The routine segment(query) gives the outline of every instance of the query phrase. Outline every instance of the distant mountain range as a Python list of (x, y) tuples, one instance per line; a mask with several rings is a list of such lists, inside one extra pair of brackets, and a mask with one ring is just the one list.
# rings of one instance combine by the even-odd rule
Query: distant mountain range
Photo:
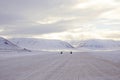
[[(108, 50), (113, 49), (120, 49), (120, 41), (108, 40), (92, 39), (88, 40), (76, 41), (69, 41), (69, 43), (64, 41), (58, 40), (41, 39), (29, 38), (13, 38), (8, 40), (1, 37), (0, 38), (0, 50), (42, 50), (55, 49), (59, 50), (60, 49), (72, 49), (76, 48), (77, 49), (81, 49), (83, 48), (96, 50), (97, 49), (110, 49)], [(74, 47), (72, 46), (73, 44), (74, 46)]]
[(96, 49), (120, 49), (120, 41), (108, 40), (92, 39), (89, 40), (79, 41), (79, 46), (78, 44), (77, 48), (83, 48)]
[(43, 39), (27, 38), (12, 38), (14, 39), (10, 39), (10, 41), (19, 46), (22, 47), (33, 50), (49, 49), (64, 49), (73, 48), (70, 44), (64, 41), (57, 40)]

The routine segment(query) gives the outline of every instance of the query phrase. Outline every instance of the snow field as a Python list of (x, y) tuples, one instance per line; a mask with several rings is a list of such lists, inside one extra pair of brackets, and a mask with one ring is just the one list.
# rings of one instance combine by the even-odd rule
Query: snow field
[[(120, 78), (120, 59), (116, 58), (117, 59), (109, 59), (113, 56), (114, 58), (119, 55), (119, 52), (117, 51), (101, 52), (95, 51), (93, 52), (73, 52), (73, 54), (69, 54), (69, 52), (65, 52), (62, 54), (59, 53), (61, 52), (34, 52), (26, 53), (24, 52), (18, 54), (20, 54), (22, 55), (7, 57), (5, 57), (4, 56), (1, 52), (2, 56), (0, 56), (0, 80), (119, 80)], [(17, 55), (18, 53), (14, 52), (12, 54)], [(5, 55), (6, 56), (8, 54), (10, 56), (8, 51)], [(105, 55), (110, 55), (108, 56), (102, 57)], [(117, 54), (112, 54), (113, 52)], [(26, 56), (21, 56), (24, 55)], [(96, 52), (96, 56), (95, 54)], [(102, 54), (99, 54), (100, 53)]]

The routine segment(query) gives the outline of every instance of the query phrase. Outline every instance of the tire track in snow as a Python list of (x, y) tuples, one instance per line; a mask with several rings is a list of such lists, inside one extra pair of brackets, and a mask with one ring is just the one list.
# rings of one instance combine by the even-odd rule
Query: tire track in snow
[[(62, 67), (66, 63), (62, 64), (62, 62), (64, 62), (65, 60), (68, 60), (66, 57), (66, 56), (63, 55), (58, 55), (55, 57), (50, 56), (51, 57), (51, 60), (46, 61), (48, 63), (42, 66), (43, 66), (36, 69), (34, 72), (30, 73), (23, 78), (22, 78), (18, 80), (34, 80), (35, 79), (35, 80), (39, 80), (40, 79), (40, 80), (45, 80), (43, 78), (47, 78), (46, 76), (52, 75), (53, 74), (52, 72), (54, 72), (54, 70), (55, 68), (59, 67), (59, 68)], [(37, 66), (39, 66), (39, 64)], [(56, 71), (57, 69), (55, 70)], [(61, 59), (62, 58), (62, 59)], [(61, 65), (60, 64), (61, 64)], [(59, 66), (60, 65), (60, 66)], [(46, 79), (45, 79), (46, 80)]]
[[(0, 70), (7, 76), (1, 77), (2, 72), (0, 75), (0, 79), (3, 80), (119, 80), (120, 78), (120, 66), (119, 64), (105, 59), (97, 58), (94, 56), (88, 53), (74, 53), (72, 54), (62, 54), (46, 55), (47, 56), (40, 55), (37, 57), (23, 57), (28, 59), (23, 59), (23, 60), (19, 58), (20, 59), (13, 59), (12, 61), (12, 64), (6, 65), (2, 64), (4, 65)], [(17, 64), (20, 62), (26, 64), (26, 65), (21, 64)], [(6, 62), (1, 62), (7, 64), (9, 61)], [(5, 74), (8, 72), (9, 72), (9, 74)], [(14, 60), (16, 60), (18, 61), (13, 61)], [(18, 74), (18, 75), (15, 74), (19, 73)], [(17, 65), (12, 65), (15, 64)], [(2, 68), (5, 67), (7, 68)], [(16, 71), (11, 71), (14, 70)], [(10, 61), (11, 63), (11, 59)], [(12, 67), (9, 67), (10, 66)], [(27, 69), (28, 68), (30, 69)], [(27, 70), (29, 71), (26, 71)]]
[[(51, 61), (59, 56), (55, 54), (56, 55), (44, 55), (30, 56), (25, 56), (23, 57), (10, 59), (6, 61), (6, 60), (0, 64), (0, 74), (1, 72), (0, 77), (1, 79), (4, 78), (7, 80), (9, 77), (9, 80), (16, 80), (17, 77), (17, 80), (21, 79), (19, 80), (21, 80), (27, 76), (29, 75), (33, 75), (31, 74), (38, 71), (37, 69), (46, 67), (43, 65), (48, 64), (49, 64), (49, 61)], [(42, 57), (44, 58), (41, 58)]]
[[(68, 63), (69, 59), (70, 59), (71, 55), (63, 56), (59, 61), (57, 64), (55, 64), (56, 66), (54, 66), (54, 68), (51, 69), (51, 70), (47, 71), (51, 73), (47, 74), (43, 80), (53, 80), (52, 77), (55, 77), (55, 74), (56, 74), (61, 71), (65, 66)], [(61, 60), (62, 60), (62, 63)], [(58, 74), (57, 77), (58, 77)], [(65, 57), (63, 58), (63, 57)], [(60, 62), (60, 63), (59, 62)], [(59, 64), (58, 64), (59, 63)]]

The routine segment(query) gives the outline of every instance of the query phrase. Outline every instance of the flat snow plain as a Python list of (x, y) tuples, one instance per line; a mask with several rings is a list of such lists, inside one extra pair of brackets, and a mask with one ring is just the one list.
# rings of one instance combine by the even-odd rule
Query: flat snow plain
[(0, 52), (0, 80), (120, 80), (120, 51), (80, 51), (76, 51), (71, 54), (69, 52), (65, 52), (62, 54), (59, 53), (61, 52), (53, 51), (49, 52), (45, 51), (41, 51), (25, 52), (15, 52), (9, 51), (11, 52)]

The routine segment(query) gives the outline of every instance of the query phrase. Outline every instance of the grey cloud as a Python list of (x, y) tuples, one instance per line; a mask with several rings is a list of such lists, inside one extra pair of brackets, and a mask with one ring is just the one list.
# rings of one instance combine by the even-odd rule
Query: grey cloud
[(14, 24), (23, 20), (24, 20), (24, 17), (19, 15), (6, 14), (4, 13), (5, 14), (1, 13), (0, 14), (0, 25), (1, 25)]
[[(109, 7), (105, 8), (107, 7), (101, 6), (102, 7), (99, 9), (93, 7), (97, 7), (95, 6), (84, 9), (73, 9), (73, 7), (81, 1), (86, 1), (84, 0), (1, 0), (0, 3), (0, 29), (2, 29), (5, 31), (1, 32), (0, 33), (2, 35), (17, 36), (24, 35), (22, 36), (33, 35), (38, 35), (51, 33), (67, 31), (68, 30), (77, 28), (82, 27), (79, 25), (84, 24), (91, 23), (91, 21), (93, 25), (94, 24), (94, 20), (96, 20), (101, 14), (114, 9), (115, 8)], [(44, 24), (44, 25), (36, 23), (38, 21), (43, 21), (41, 20), (46, 18), (48, 17), (62, 17), (62, 18), (66, 17), (68, 18), (75, 17), (75, 19), (66, 20), (62, 19), (52, 24)], [(119, 26), (119, 24), (117, 25), (113, 25), (115, 26)], [(101, 22), (100, 24), (102, 24)], [(98, 27), (100, 27), (99, 25)]]
[(69, 6), (76, 3), (77, 0), (76, 1), (70, 0), (4, 0), (0, 1), (0, 13), (3, 13), (1, 14), (0, 15), (0, 17), (3, 17), (0, 19), (1, 23), (0, 24), (7, 22), (5, 23), (11, 23), (13, 20), (13, 22), (17, 20), (20, 20), (21, 17), (26, 18), (23, 21), (27, 19), (36, 20), (38, 20), (47, 16), (62, 16), (65, 12), (68, 9), (64, 9), (67, 7), (65, 6)]
[(75, 3), (77, 1), (69, 0), (2, 0), (1, 2), (0, 0), (0, 5), (3, 6), (3, 9), (12, 10), (25, 10), (29, 9), (34, 10), (32, 9), (42, 10), (54, 8), (59, 7), (61, 5), (67, 5)]
[(52, 25), (41, 25), (27, 26), (23, 27), (25, 26), (10, 26), (12, 27), (8, 26), (4, 26), (4, 30), (6, 30), (0, 34), (6, 35), (9, 34), (9, 35), (20, 34), (21, 35), (22, 34), (27, 35), (31, 35), (29, 34), (34, 35), (45, 34), (50, 33), (59, 32), (67, 30), (67, 28), (63, 26), (58, 25), (54, 25), (50, 24)]

